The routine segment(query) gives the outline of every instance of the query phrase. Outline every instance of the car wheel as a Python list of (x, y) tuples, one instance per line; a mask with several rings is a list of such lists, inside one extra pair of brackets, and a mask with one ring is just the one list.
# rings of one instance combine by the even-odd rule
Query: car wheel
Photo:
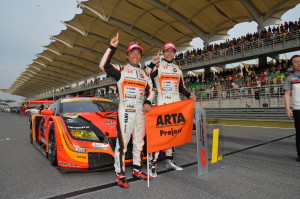
[(49, 136), (48, 147), (48, 158), (50, 161), (50, 162), (53, 166), (57, 166), (57, 153), (56, 144), (55, 133), (53, 132), (51, 132)]

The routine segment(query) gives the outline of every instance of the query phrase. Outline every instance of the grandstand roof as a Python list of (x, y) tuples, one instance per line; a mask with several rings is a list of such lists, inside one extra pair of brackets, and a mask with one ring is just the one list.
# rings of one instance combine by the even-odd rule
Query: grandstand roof
[(161, 48), (165, 42), (173, 42), (182, 50), (190, 47), (189, 43), (194, 37), (199, 37), (206, 43), (227, 38), (228, 31), (238, 23), (256, 21), (260, 28), (268, 25), (279, 24), (281, 16), (288, 10), (296, 6), (300, 1), (298, 0), (202, 0), (146, 0), (142, 1), (136, 0), (90, 0), (85, 2), (79, 2), (78, 6), (84, 11), (80, 14), (75, 15), (73, 19), (62, 23), (66, 25), (67, 29), (61, 31), (59, 35), (51, 36), (52, 42), (46, 46), (44, 51), (38, 54), (31, 64), (27, 66), (25, 70), (17, 79), (6, 92), (27, 97), (33, 97), (34, 95), (75, 83), (82, 79), (100, 74), (101, 72), (98, 67), (101, 57), (109, 45), (109, 41), (118, 31), (120, 39), (118, 50), (114, 56), (113, 63), (125, 63), (125, 48), (130, 41), (140, 41), (145, 51), (144, 58), (150, 57)]

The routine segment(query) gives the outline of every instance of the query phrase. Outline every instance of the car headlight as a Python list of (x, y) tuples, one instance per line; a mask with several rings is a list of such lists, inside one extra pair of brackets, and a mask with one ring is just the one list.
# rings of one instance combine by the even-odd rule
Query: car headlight
[(92, 131), (84, 130), (70, 130), (70, 134), (75, 138), (80, 139), (94, 141), (99, 141), (99, 139), (96, 134)]

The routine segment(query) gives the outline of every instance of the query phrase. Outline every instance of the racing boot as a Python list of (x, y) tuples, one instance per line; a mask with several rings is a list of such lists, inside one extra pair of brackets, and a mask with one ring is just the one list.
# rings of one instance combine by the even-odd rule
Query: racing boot
[(126, 176), (122, 173), (117, 173), (116, 176), (117, 182), (120, 187), (125, 188), (129, 188), (129, 185), (126, 179)]
[(157, 163), (155, 162), (151, 162), (149, 165), (150, 171), (149, 175), (152, 177), (157, 177), (157, 170), (156, 172)]
[[(148, 177), (145, 173), (144, 174), (140, 168), (140, 170), (138, 169), (133, 169), (133, 175), (132, 173), (133, 178), (137, 179), (141, 179), (146, 180), (148, 179)], [(152, 180), (153, 179), (150, 175), (149, 178), (149, 180)]]
[(171, 159), (166, 159), (165, 162), (165, 167), (166, 169), (175, 170), (183, 170), (183, 168), (179, 166), (178, 166), (174, 163), (173, 162)]

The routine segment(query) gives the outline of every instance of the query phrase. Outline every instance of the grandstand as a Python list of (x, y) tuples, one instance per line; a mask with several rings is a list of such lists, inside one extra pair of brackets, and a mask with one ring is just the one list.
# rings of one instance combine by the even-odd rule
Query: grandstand
[[(243, 65), (232, 69), (219, 68), (218, 71), (213, 72), (211, 69), (209, 72), (199, 74), (198, 76), (184, 75), (186, 85), (190, 91), (195, 93), (199, 102), (205, 107), (217, 107), (221, 108), (230, 107), (283, 107), (284, 103), (282, 98), (283, 94), (283, 85), (285, 77), (293, 71), (289, 71), (289, 60), (277, 60), (275, 59), (268, 63)], [(90, 80), (84, 80), (82, 84), (72, 87), (69, 85), (56, 90), (41, 97), (50, 99), (54, 94), (58, 96), (69, 95), (76, 93), (92, 94), (97, 96), (110, 98), (115, 101), (117, 100), (117, 91), (114, 80), (110, 78), (102, 78), (98, 77)], [(281, 38), (283, 35), (296, 35), (293, 37), (289, 37), (279, 41), (276, 33), (272, 36), (262, 38), (255, 40), (262, 42), (264, 45), (250, 45), (252, 49), (258, 50), (262, 48), (273, 48), (273, 45), (267, 45), (270, 43), (280, 45), (288, 45), (284, 42), (292, 42), (293, 45), (297, 45), (300, 37), (298, 28), (296, 31), (291, 29), (292, 33), (288, 30), (283, 34), (279, 33)], [(183, 53), (178, 53), (176, 61), (180, 64), (188, 63), (192, 64), (203, 63), (203, 58), (197, 59), (199, 55), (194, 53), (201, 50), (197, 49), (186, 51), (184, 57), (178, 59)], [(207, 53), (211, 55), (204, 55), (204, 57), (209, 57), (209, 60), (213, 60), (220, 59), (221, 53), (218, 51), (226, 52), (231, 51), (229, 47), (224, 48)], [(237, 56), (243, 56), (246, 49), (239, 44), (237, 45), (244, 49), (234, 54)], [(260, 101), (255, 100), (254, 92), (259, 90), (260, 96)], [(228, 40), (227, 43), (235, 43), (232, 41)], [(188, 55), (195, 55), (189, 57)], [(235, 46), (230, 47), (235, 48)]]

